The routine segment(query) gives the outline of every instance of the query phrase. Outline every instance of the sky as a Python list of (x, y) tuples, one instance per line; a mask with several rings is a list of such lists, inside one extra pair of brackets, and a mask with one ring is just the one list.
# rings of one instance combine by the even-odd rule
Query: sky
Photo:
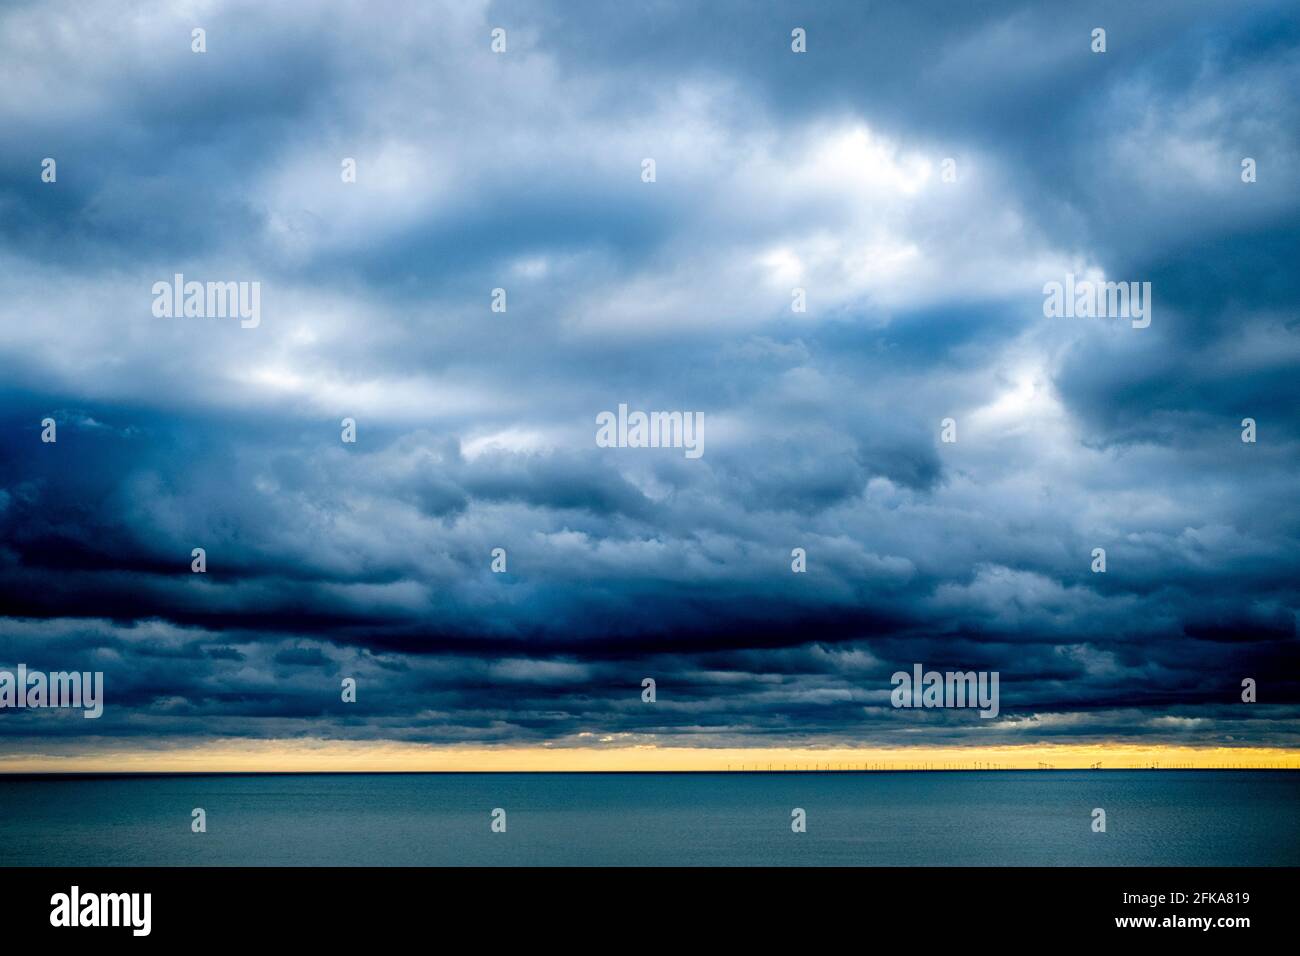
[[(104, 673), (103, 717), (56, 709), (0, 709), (0, 766), (124, 766), (205, 754), (403, 753), (404, 767), (451, 752), (463, 767), (527, 765), (549, 750), (585, 769), (670, 751), (695, 768), (753, 754), (1046, 752), (1199, 748), (1256, 753), (1300, 747), (1300, 495), (1300, 99), (1300, 20), (1292, 3), (804, 3), (550, 2), (134, 4), (6, 3), (0, 17), (0, 668)], [(893, 673), (924, 669), (999, 673), (1000, 712), (892, 707)], [(1150, 326), (1120, 317), (1046, 317), (1043, 286), (1067, 278), (1150, 283)], [(598, 445), (597, 416), (620, 407), (701, 414), (704, 452)], [(186, 280), (259, 283), (259, 320), (156, 315), (154, 285)]]

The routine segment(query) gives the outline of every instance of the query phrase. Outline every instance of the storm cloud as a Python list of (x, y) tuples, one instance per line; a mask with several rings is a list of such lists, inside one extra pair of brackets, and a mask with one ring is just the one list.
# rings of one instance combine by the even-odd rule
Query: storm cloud
[[(7, 4), (0, 20), (0, 666), (105, 671), (106, 708), (97, 722), (39, 710), (0, 713), (6, 748), (36, 750), (59, 737), (89, 749), (129, 741), (296, 737), (519, 745), (595, 739), (702, 746), (1125, 741), (1296, 746), (1300, 696), (1295, 609), (1300, 602), (1300, 98), (1300, 21), (1287, 3), (875, 4), (486, 2), (178, 5), (148, 13), (113, 2)], [(1001, 715), (892, 709), (890, 674), (913, 667), (1001, 672)], [(1045, 318), (1042, 287), (1067, 275), (1152, 283), (1153, 321)], [(618, 407), (703, 412), (706, 452), (596, 446), (596, 415)], [(153, 315), (151, 287), (180, 273), (193, 280), (260, 282), (261, 322)], [(357, 703), (340, 702), (342, 678), (358, 680)], [(1240, 702), (1242, 679), (1258, 681), (1259, 702)], [(642, 678), (657, 680), (657, 703), (641, 703)], [(206, 549), (207, 573), (191, 573), (191, 549)], [(807, 53), (791, 52), (793, 28), (807, 29)], [(807, 573), (791, 573), (792, 549), (806, 550)]]

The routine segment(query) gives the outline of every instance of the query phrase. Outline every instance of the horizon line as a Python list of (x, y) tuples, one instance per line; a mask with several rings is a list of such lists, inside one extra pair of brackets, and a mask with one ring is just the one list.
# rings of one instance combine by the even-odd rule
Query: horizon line
[(1261, 769), (1300, 769), (1300, 750), (1276, 747), (1139, 745), (1130, 743), (1039, 744), (975, 747), (704, 748), (651, 744), (575, 745), (572, 741), (530, 746), (440, 746), (390, 741), (344, 741), (302, 737), (297, 739), (219, 739), (152, 748), (136, 747), (88, 749), (85, 741), (39, 742), (40, 750), (0, 754), (0, 774), (353, 773), (604, 773), (701, 772), (718, 773), (915, 772), (1020, 770)]
[(9, 777), (121, 777), (249, 776), (394, 775), (476, 775), (499, 774), (528, 775), (702, 775), (805, 774), (1014, 773), (1137, 772), (1185, 773), (1190, 772), (1298, 772), (1300, 766), (1257, 765), (1252, 766), (1106, 767), (1064, 767), (1034, 768), (1026, 767), (842, 768), (822, 769), (800, 768), (777, 769), (595, 770), (281, 770), (141, 770), (134, 771), (80, 770), (25, 771), (0, 769), (0, 779)]

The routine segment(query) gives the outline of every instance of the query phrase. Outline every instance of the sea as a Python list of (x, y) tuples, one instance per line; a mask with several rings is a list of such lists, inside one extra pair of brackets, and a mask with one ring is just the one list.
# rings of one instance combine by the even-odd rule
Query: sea
[[(699, 866), (1297, 866), (1300, 857), (1300, 771), (1043, 771), (917, 771), (744, 773), (501, 773), (102, 775), (0, 775), (0, 866)], [(194, 809), (202, 809), (207, 832), (193, 832)], [(1104, 810), (1105, 832), (1094, 827)]]

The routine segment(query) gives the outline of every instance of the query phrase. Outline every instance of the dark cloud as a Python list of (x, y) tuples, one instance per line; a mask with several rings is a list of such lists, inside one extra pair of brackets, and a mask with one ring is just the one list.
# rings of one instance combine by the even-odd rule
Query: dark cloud
[[(1112, 3), (1065, 11), (1036, 4), (637, 4), (611, 18), (601, 3), (420, 4), (383, 18), (361, 3), (279, 12), (248, 3), (219, 3), (207, 18), (209, 53), (190, 54), (188, 18), (131, 16), (125, 5), (10, 5), (0, 16), (0, 50), (10, 78), (0, 97), (0, 517), (0, 665), (104, 670), (109, 708), (98, 722), (39, 712), (6, 713), (0, 729), (12, 741), (312, 736), (476, 743), (572, 742), (580, 733), (657, 743), (1010, 743), (1101, 739), (1295, 745), (1300, 554), (1297, 271), (1299, 28), (1283, 4)], [(913, 665), (1001, 672), (1001, 719), (889, 707), (890, 674)], [(1069, 272), (1153, 283), (1153, 322), (1043, 318), (1041, 287)], [(260, 281), (263, 323), (152, 317), (150, 287), (179, 271), (194, 279)], [(703, 411), (705, 454), (595, 447), (595, 415), (618, 407)], [(509, 29), (509, 54), (488, 51), (491, 27)], [(789, 53), (791, 27), (808, 28), (809, 53)], [(1259, 704), (1239, 703), (1242, 678), (1260, 682)], [(1092, 27), (1108, 29), (1107, 54), (1087, 51)], [(659, 681), (653, 709), (639, 701), (644, 676)], [(44, 156), (58, 158), (57, 184), (39, 181)], [(358, 159), (358, 183), (340, 182), (342, 158)], [(345, 676), (362, 687), (355, 705), (338, 699)], [(1240, 182), (1244, 156), (1258, 159), (1259, 182)], [(1259, 442), (1239, 441), (1242, 418), (1257, 419)], [(342, 418), (357, 419), (358, 443), (340, 442)], [(207, 574), (190, 573), (192, 548), (207, 550)], [(807, 550), (808, 573), (790, 573), (794, 547)], [(58, 422), (57, 444), (39, 441), (44, 417)], [(640, 182), (642, 158), (657, 159), (657, 182)], [(945, 417), (957, 420), (957, 444), (938, 440)], [(1089, 571), (1095, 547), (1107, 549), (1107, 574)], [(495, 287), (508, 289), (506, 313), (488, 309)], [(793, 288), (807, 289), (808, 312), (791, 312)], [(957, 159), (958, 182), (939, 180), (945, 157)]]

